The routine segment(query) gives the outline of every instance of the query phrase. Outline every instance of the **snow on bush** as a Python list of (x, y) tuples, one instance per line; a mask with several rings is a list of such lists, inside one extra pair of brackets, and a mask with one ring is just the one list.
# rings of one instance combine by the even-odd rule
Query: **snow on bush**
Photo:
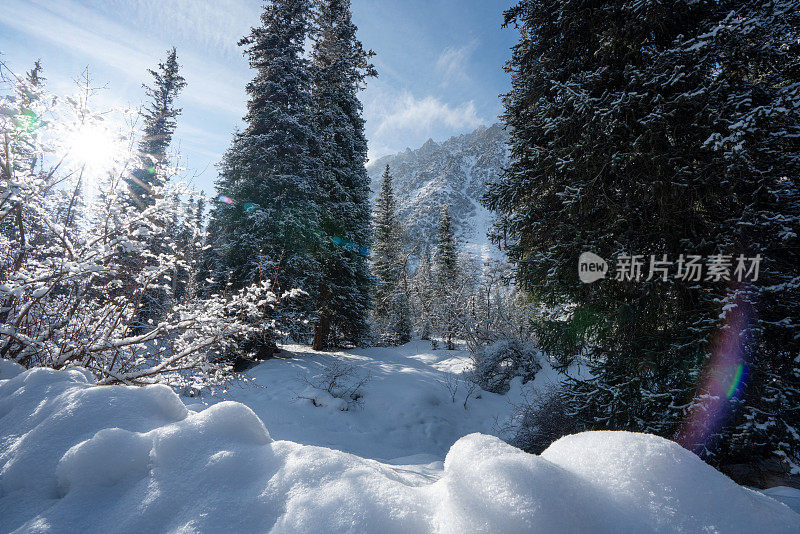
[(244, 404), (224, 401), (198, 413), (189, 411), (167, 386), (96, 386), (91, 374), (76, 369), (61, 371), (38, 368), (25, 371), (3, 363), (0, 396), (0, 529), (4, 532), (371, 532), (654, 532), (798, 532), (800, 517), (786, 506), (731, 481), (676, 444), (654, 436), (617, 432), (591, 432), (561, 438), (540, 456), (527, 454), (493, 437), (473, 433), (457, 441), (447, 455), (439, 480), (429, 483), (403, 475), (405, 470), (329, 449), (273, 440), (259, 418)]
[(298, 375), (298, 381), (307, 387), (297, 395), (298, 399), (308, 400), (316, 407), (329, 406), (342, 411), (347, 411), (352, 407), (359, 405), (363, 397), (363, 388), (371, 379), (369, 372), (361, 374), (358, 368), (354, 365), (338, 361), (334, 361), (324, 366), (322, 372), (310, 378), (303, 374)]
[[(274, 295), (270, 281), (256, 282), (238, 291), (224, 291), (201, 297), (193, 289), (178, 296), (176, 289), (180, 271), (196, 275), (196, 256), (200, 253), (203, 231), (181, 198), (196, 194), (178, 180), (180, 170), (164, 162), (151, 167), (155, 186), (148, 187), (150, 204), (136, 208), (129, 180), (142, 156), (132, 150), (134, 141), (119, 122), (132, 116), (125, 109), (100, 113), (90, 109), (88, 81), (81, 95), (63, 99), (12, 75), (11, 94), (0, 96), (0, 356), (29, 368), (42, 366), (58, 369), (78, 365), (91, 370), (103, 383), (144, 384), (158, 382), (194, 389), (222, 384), (229, 375), (227, 356), (244, 348), (243, 341), (274, 330), (274, 312), (280, 300), (296, 294)], [(89, 136), (96, 145), (91, 152), (108, 151), (108, 162), (97, 169), (76, 157), (75, 141)]]
[(499, 393), (504, 393), (508, 391), (510, 380), (516, 376), (521, 376), (524, 381), (532, 380), (536, 373), (541, 369), (541, 365), (538, 361), (539, 353), (531, 344), (510, 337), (498, 339), (473, 351), (474, 368), (474, 377), (480, 387), (487, 391)]
[(503, 429), (506, 433), (512, 436), (510, 443), (528, 452), (539, 454), (560, 437), (577, 432), (578, 428), (577, 421), (571, 416), (569, 406), (565, 403), (559, 386), (551, 386), (543, 390), (523, 391), (521, 403), (513, 405), (513, 414)]

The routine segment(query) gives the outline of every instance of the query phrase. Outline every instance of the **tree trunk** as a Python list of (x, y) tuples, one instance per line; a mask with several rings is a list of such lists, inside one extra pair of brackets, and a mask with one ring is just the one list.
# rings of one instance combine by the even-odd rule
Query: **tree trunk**
[(330, 328), (330, 318), (324, 315), (320, 317), (319, 321), (315, 327), (315, 333), (312, 345), (312, 350), (324, 350), (328, 345), (328, 340)]

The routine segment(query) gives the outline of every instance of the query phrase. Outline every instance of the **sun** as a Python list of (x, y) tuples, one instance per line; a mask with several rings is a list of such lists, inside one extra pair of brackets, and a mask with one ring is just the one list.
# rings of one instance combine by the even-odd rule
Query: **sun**
[(90, 123), (81, 125), (70, 133), (67, 154), (70, 159), (87, 170), (95, 172), (111, 171), (126, 155), (126, 144), (119, 134), (101, 123)]

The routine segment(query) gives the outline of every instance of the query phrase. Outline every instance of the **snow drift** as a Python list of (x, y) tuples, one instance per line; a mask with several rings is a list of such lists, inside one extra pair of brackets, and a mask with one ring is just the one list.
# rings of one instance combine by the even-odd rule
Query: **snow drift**
[(656, 532), (672, 531), (743, 532), (799, 532), (800, 517), (783, 504), (734, 483), (674, 443), (654, 436), (617, 432), (592, 432), (562, 438), (540, 456), (527, 454), (493, 437), (473, 433), (457, 441), (448, 453), (440, 477), (434, 482), (409, 475), (407, 470), (329, 449), (273, 440), (259, 418), (244, 404), (223, 401), (200, 412), (189, 411), (172, 391), (165, 387), (96, 386), (85, 371), (24, 370), (7, 362), (0, 362), (0, 532), (367, 532)]

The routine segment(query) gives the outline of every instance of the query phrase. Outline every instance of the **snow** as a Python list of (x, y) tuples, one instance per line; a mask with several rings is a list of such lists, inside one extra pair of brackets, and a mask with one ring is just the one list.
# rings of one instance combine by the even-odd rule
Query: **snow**
[(774, 499), (787, 505), (796, 512), (800, 513), (800, 489), (784, 486), (780, 486), (762, 490), (762, 493)]
[[(410, 150), (371, 161), (367, 166), (374, 196), (379, 190), (380, 178), (387, 163), (393, 176), (400, 217), (407, 235), (415, 245), (432, 244), (429, 236), (435, 236), (442, 203), (448, 202), (456, 234), (462, 244), (462, 249), (483, 261), (505, 259), (498, 247), (490, 243), (486, 233), (493, 223), (493, 215), (481, 205), (480, 200), (490, 182), (495, 181), (508, 160), (507, 135), (499, 123), (490, 127), (480, 126), (473, 132), (453, 137), (440, 143), (430, 142), (415, 151)], [(416, 264), (419, 252), (412, 254), (412, 264)]]
[[(28, 370), (0, 361), (0, 532), (381, 532), (652, 532), (798, 532), (800, 517), (780, 502), (736, 484), (674, 443), (654, 436), (621, 432), (589, 432), (561, 438), (540, 456), (527, 454), (488, 434), (492, 419), (508, 410), (506, 398), (483, 392), (464, 409), (438, 382), (445, 373), (465, 367), (464, 353), (431, 350), (427, 344), (413, 343), (397, 349), (369, 349), (329, 354), (295, 350), (294, 358), (270, 360), (251, 370), (257, 384), (238, 388), (229, 395), (253, 402), (250, 406), (227, 399), (191, 399), (190, 409), (167, 387), (98, 386), (84, 370)], [(289, 399), (309, 386), (296, 375), (312, 375), (336, 358), (373, 374), (360, 404), (343, 411), (337, 405), (315, 407), (308, 399)], [(546, 370), (540, 379), (546, 382), (555, 378)], [(331, 449), (332, 444), (359, 455)], [(515, 382), (511, 395), (523, 388)]]
[[(247, 371), (256, 383), (232, 386), (227, 395), (221, 397), (192, 399), (194, 403), (211, 403), (221, 400), (234, 400), (248, 405), (269, 428), (274, 438), (346, 451), (366, 458), (387, 461), (411, 455), (425, 455), (430, 461), (443, 459), (452, 444), (460, 437), (475, 432), (494, 434), (510, 412), (510, 403), (521, 403), (522, 387), (518, 380), (506, 396), (481, 391), (481, 399), (469, 398), (466, 410), (463, 406), (468, 387), (460, 383), (454, 403), (444, 383), (450, 373), (458, 373), (470, 366), (468, 351), (432, 350), (429, 342), (415, 341), (399, 347), (355, 349), (350, 351), (322, 353), (297, 345), (285, 346), (283, 357), (266, 361)], [(363, 397), (357, 406), (346, 408), (342, 400), (331, 398), (325, 391), (308, 389), (308, 383), (336, 362), (341, 362), (355, 367), (359, 376), (369, 375), (370, 379), (362, 389)], [(315, 398), (316, 407), (308, 398)]]

